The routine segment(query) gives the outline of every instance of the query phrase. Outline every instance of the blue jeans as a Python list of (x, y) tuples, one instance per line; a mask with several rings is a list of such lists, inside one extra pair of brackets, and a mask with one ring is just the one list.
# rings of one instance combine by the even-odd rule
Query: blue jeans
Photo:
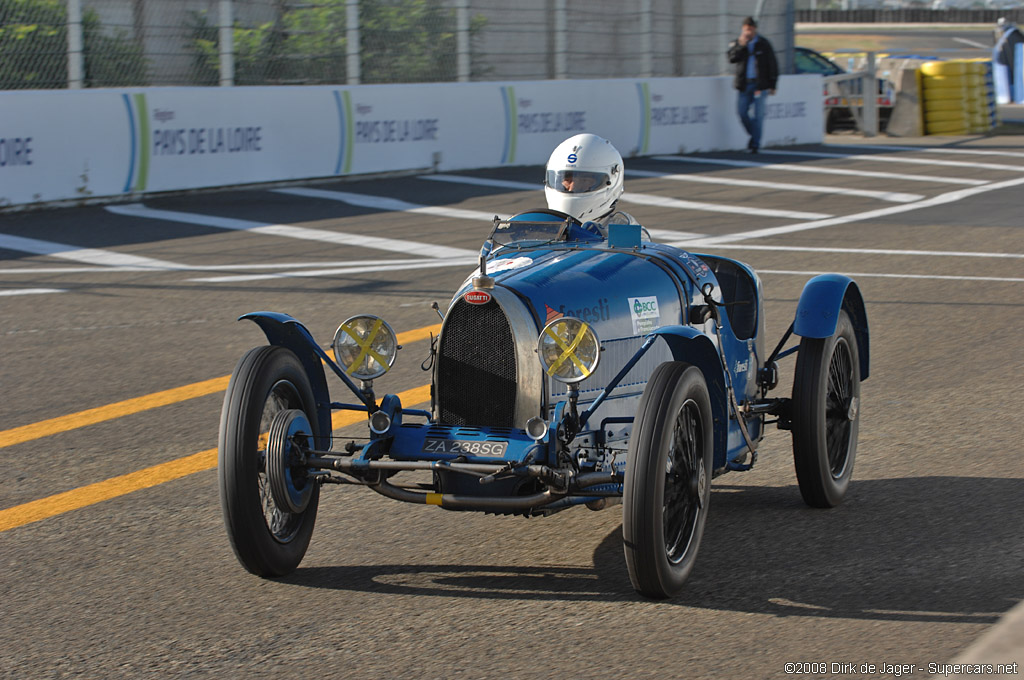
[[(750, 82), (745, 89), (739, 92), (738, 101), (738, 112), (742, 125), (750, 136), (748, 148), (757, 150), (760, 146), (763, 124), (765, 113), (765, 107), (767, 92), (763, 90), (756, 97), (757, 82)], [(754, 110), (754, 116), (750, 116), (751, 106)]]

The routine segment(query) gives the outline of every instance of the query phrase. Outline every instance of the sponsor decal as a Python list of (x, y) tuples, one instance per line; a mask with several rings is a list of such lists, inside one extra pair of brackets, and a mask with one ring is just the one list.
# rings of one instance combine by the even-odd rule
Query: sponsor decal
[(423, 119), (362, 120), (355, 122), (355, 143), (399, 143), (437, 140), (439, 131), (439, 118), (425, 118)]
[(770, 119), (806, 118), (806, 102), (784, 102), (782, 103), (775, 103), (767, 104), (765, 118)]
[(707, 264), (701, 260), (684, 251), (680, 256), (687, 268), (693, 273), (695, 277), (700, 278), (708, 276), (710, 270)]
[(749, 360), (741, 362), (737, 360), (735, 364), (734, 373), (737, 375), (744, 374), (748, 372), (749, 364)]
[(574, 164), (577, 162), (578, 158), (577, 154), (573, 153), (570, 153), (567, 158), (567, 162), (570, 164)]
[(28, 166), (33, 164), (31, 157), (33, 137), (0, 137), (0, 167)]
[(153, 152), (154, 156), (257, 152), (262, 151), (262, 126), (240, 126), (234, 127), (190, 128), (165, 129), (159, 128), (153, 130)]
[(533, 261), (530, 257), (516, 257), (514, 258), (506, 258), (493, 260), (487, 263), (488, 275), (504, 271), (509, 271), (532, 265)]
[(705, 105), (697, 105), (693, 106), (659, 106), (651, 107), (651, 126), (679, 126), (697, 124), (705, 124), (709, 122), (709, 107)]
[(488, 292), (480, 290), (472, 290), (464, 294), (463, 299), (468, 303), (476, 305), (482, 305), (491, 301), (492, 297)]
[(611, 312), (608, 298), (601, 298), (591, 305), (587, 305), (577, 308), (569, 308), (563, 304), (556, 310), (549, 305), (545, 303), (546, 315), (546, 324), (556, 319), (564, 316), (577, 318), (587, 323), (592, 324), (599, 321), (608, 321), (611, 317)]
[(660, 325), (660, 314), (657, 296), (631, 297), (628, 300), (634, 335), (640, 335), (655, 331)]

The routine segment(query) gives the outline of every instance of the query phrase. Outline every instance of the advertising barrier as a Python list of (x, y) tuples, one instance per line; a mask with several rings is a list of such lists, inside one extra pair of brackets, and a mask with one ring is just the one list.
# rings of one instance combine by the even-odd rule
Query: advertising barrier
[[(542, 165), (559, 142), (576, 133), (590, 132), (609, 138), (624, 156), (743, 149), (748, 141), (736, 114), (736, 94), (728, 77), (489, 83), (307, 87), (162, 88), (0, 92), (0, 207), (84, 199), (134, 197), (168, 191), (402, 171), (450, 171), (509, 165)], [(782, 76), (776, 96), (769, 97), (764, 135), (765, 146), (820, 142), (824, 138), (820, 75)]]

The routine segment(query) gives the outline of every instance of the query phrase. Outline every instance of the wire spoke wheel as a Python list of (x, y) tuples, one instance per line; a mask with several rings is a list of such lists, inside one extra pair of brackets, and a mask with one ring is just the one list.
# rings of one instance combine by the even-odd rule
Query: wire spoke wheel
[(222, 409), (219, 444), (218, 473), (222, 511), (231, 545), (240, 563), (250, 572), (263, 577), (283, 576), (298, 566), (309, 544), (318, 508), (319, 486), (314, 483), (303, 512), (291, 512), (275, 503), (267, 468), (269, 433), (276, 416), (283, 411), (295, 409), (304, 413), (316, 436), (315, 401), (309, 379), (299, 359), (288, 349), (276, 345), (254, 348), (242, 358), (232, 374)]
[(802, 338), (797, 359), (792, 398), (792, 426), (794, 461), (801, 493), (805, 501), (813, 507), (833, 507), (842, 502), (849, 485), (855, 460), (860, 410), (860, 365), (856, 338), (849, 315), (844, 310), (840, 315), (834, 335), (828, 338)]
[(663, 521), (666, 553), (670, 563), (678, 564), (685, 555), (693, 536), (697, 518), (703, 506), (703, 463), (702, 456), (704, 435), (698, 405), (692, 400), (688, 400), (679, 411), (674, 428), (671, 449), (668, 453), (665, 486), (664, 517)]
[(681, 590), (694, 565), (707, 516), (712, 462), (712, 427), (710, 398), (704, 377), (699, 369), (682, 362), (665, 362), (654, 371), (641, 398), (629, 443), (623, 500), (623, 533), (625, 557), (633, 586), (640, 593), (653, 598), (671, 597)]

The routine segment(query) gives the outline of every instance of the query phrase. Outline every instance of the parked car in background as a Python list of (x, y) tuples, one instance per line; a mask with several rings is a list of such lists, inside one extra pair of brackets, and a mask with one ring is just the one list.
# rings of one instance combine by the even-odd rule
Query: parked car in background
[[(857, 123), (850, 106), (861, 106), (862, 84), (858, 79), (845, 84), (827, 83), (824, 89), (824, 98), (826, 133), (842, 129), (856, 129)], [(800, 74), (815, 73), (825, 76), (841, 75), (848, 72), (833, 61), (815, 50), (797, 46), (795, 50), (794, 61), (795, 71)], [(884, 131), (891, 115), (894, 101), (894, 85), (890, 80), (879, 79), (877, 98), (879, 118), (879, 130)]]

